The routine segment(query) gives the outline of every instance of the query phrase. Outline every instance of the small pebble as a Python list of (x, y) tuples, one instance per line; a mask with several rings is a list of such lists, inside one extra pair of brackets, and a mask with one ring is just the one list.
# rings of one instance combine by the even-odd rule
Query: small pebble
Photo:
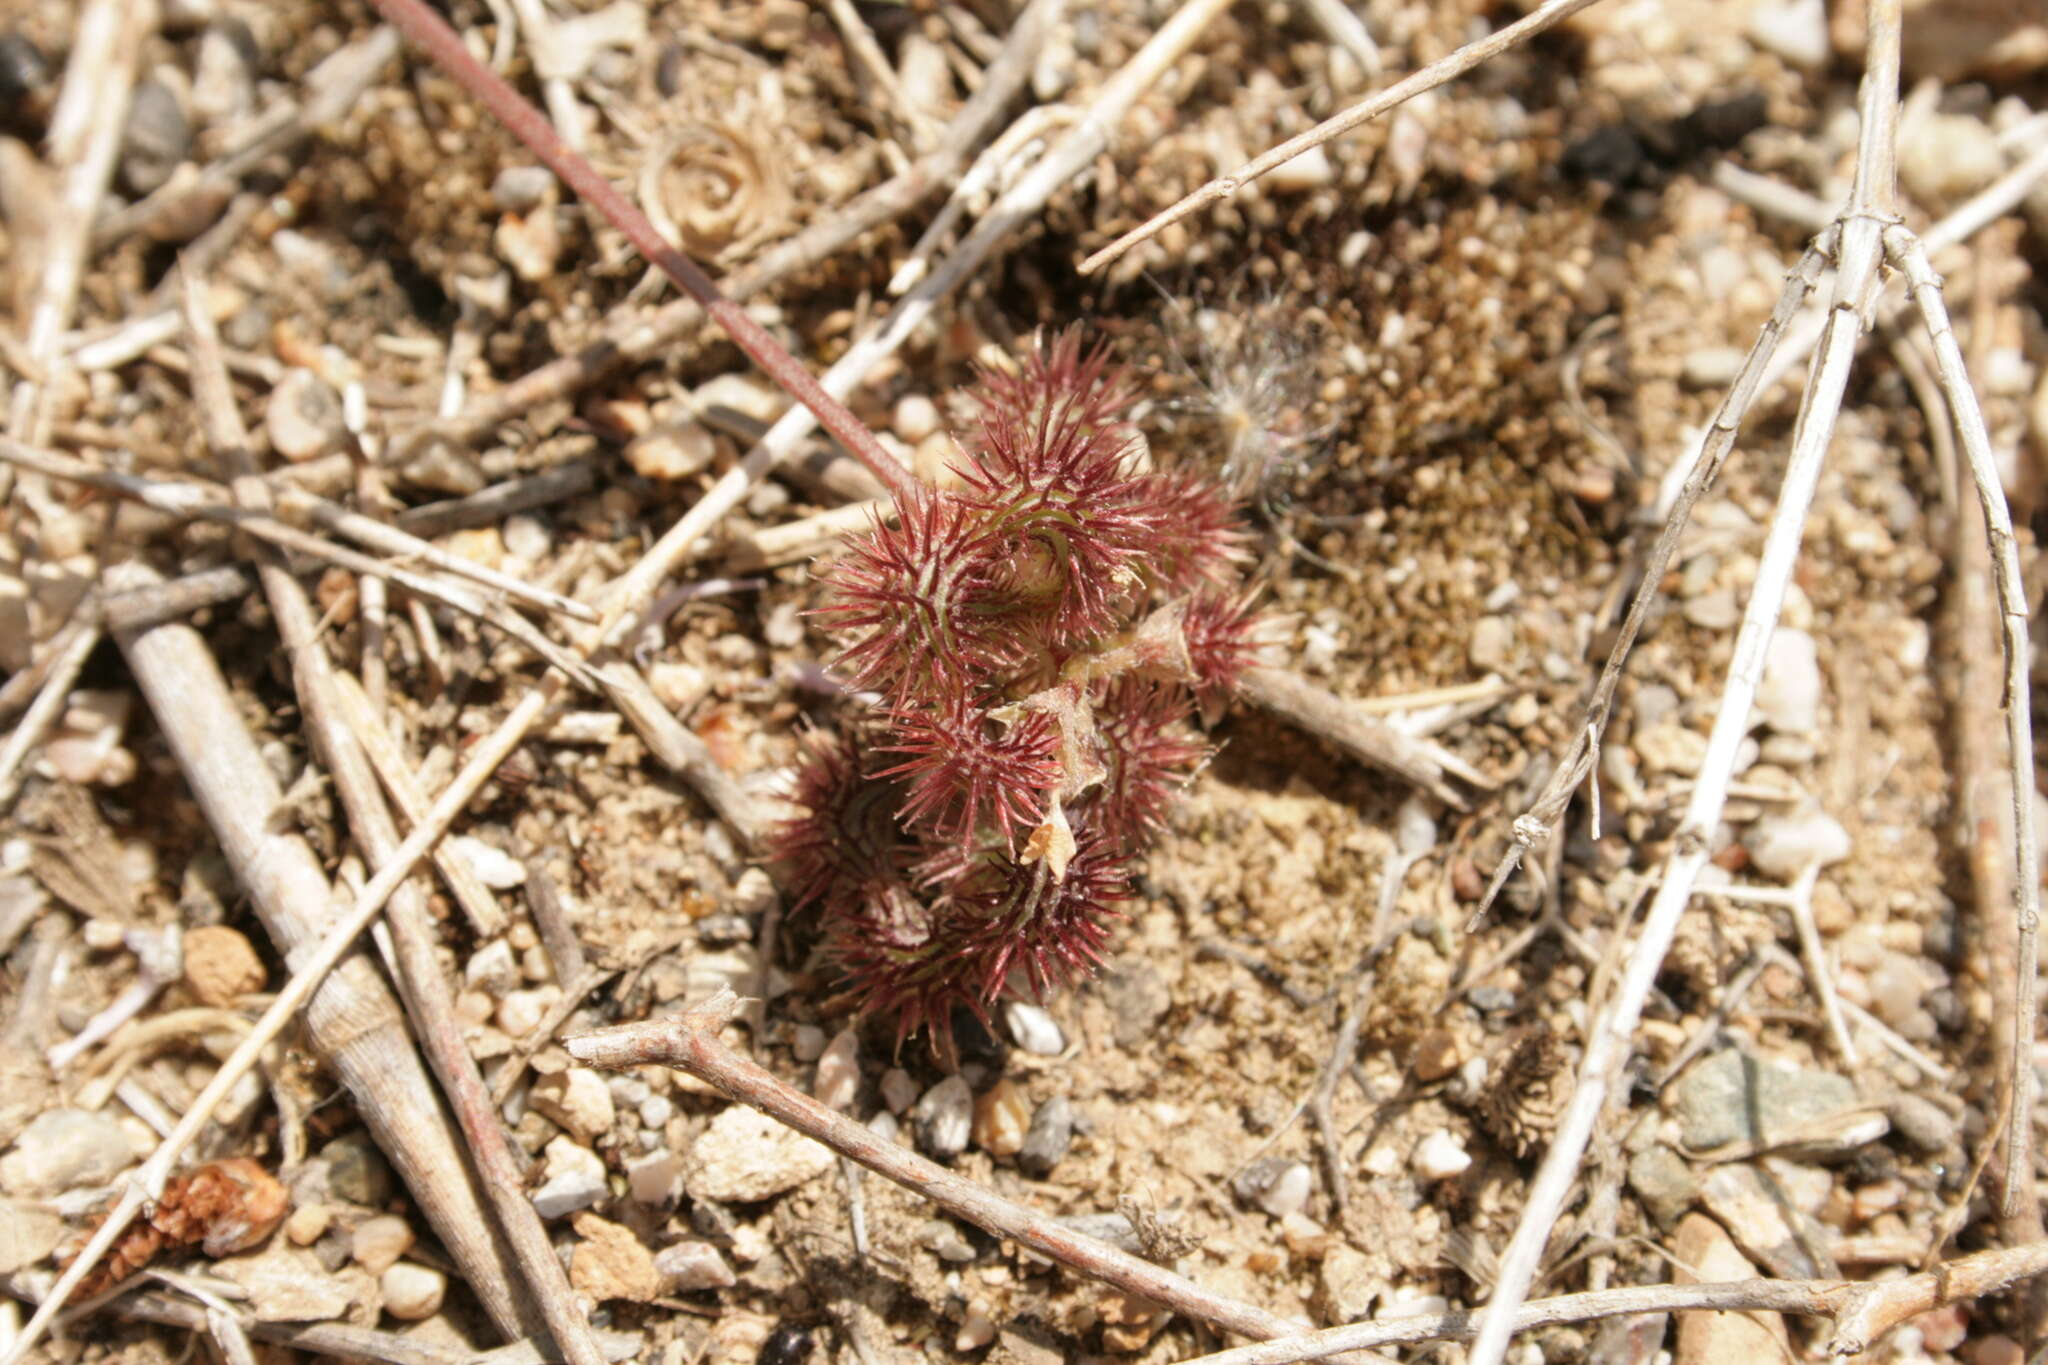
[(1852, 846), (1849, 834), (1835, 818), (1814, 807), (1796, 813), (1766, 816), (1753, 823), (1742, 840), (1754, 866), (1768, 876), (1787, 881), (1795, 879), (1810, 863), (1825, 867), (1849, 857)]
[(143, 196), (163, 186), (191, 151), (192, 127), (177, 94), (162, 82), (152, 79), (139, 82), (133, 86), (123, 134), (121, 176), (129, 191)]
[(1928, 1100), (1909, 1092), (1892, 1095), (1886, 1107), (1894, 1129), (1912, 1150), (1924, 1155), (1938, 1154), (1949, 1149), (1957, 1140), (1956, 1124), (1944, 1109)]
[(829, 1108), (842, 1111), (849, 1110), (858, 1094), (860, 1078), (858, 1039), (855, 1029), (849, 1025), (834, 1036), (819, 1057), (813, 1088), (814, 1097)]
[(1067, 1045), (1059, 1027), (1048, 1011), (1037, 1005), (1023, 1001), (1011, 1001), (1004, 1008), (1004, 1018), (1012, 1040), (1026, 1053), (1042, 1056), (1059, 1056)]
[(755, 1202), (792, 1189), (829, 1170), (835, 1161), (831, 1150), (749, 1107), (733, 1106), (720, 1112), (692, 1144), (686, 1167), (685, 1187), (692, 1198), (728, 1202)]
[(553, 275), (563, 247), (563, 240), (554, 208), (544, 200), (527, 214), (507, 213), (500, 220), (493, 234), (493, 245), (497, 255), (525, 282), (534, 283), (548, 279)]
[(307, 1204), (294, 1209), (287, 1218), (284, 1227), (285, 1236), (294, 1246), (308, 1246), (319, 1240), (333, 1224), (333, 1209), (324, 1204)]
[(392, 1215), (380, 1215), (365, 1220), (352, 1231), (350, 1242), (351, 1255), (355, 1262), (372, 1275), (380, 1275), (401, 1259), (413, 1246), (416, 1237), (405, 1219)]
[(529, 1091), (529, 1102), (532, 1107), (582, 1141), (588, 1142), (610, 1131), (616, 1116), (614, 1101), (603, 1077), (589, 1068), (571, 1067), (535, 1080)]
[(261, 990), (268, 978), (264, 964), (247, 937), (236, 930), (223, 925), (195, 927), (183, 936), (183, 971), (186, 984), (203, 1004), (220, 1008), (230, 1005), (240, 997)]
[(1335, 179), (1334, 168), (1325, 149), (1317, 145), (1288, 160), (1268, 173), (1264, 182), (1273, 193), (1297, 193), (1327, 185)]
[(716, 1248), (706, 1242), (687, 1241), (671, 1244), (655, 1254), (654, 1265), (670, 1292), (684, 1292), (731, 1287), (736, 1281), (733, 1271)]
[(1515, 642), (1515, 628), (1512, 620), (1501, 616), (1487, 616), (1479, 619), (1474, 625), (1468, 649), (1468, 656), (1474, 668), (1491, 672), (1506, 672), (1512, 659)]
[(340, 395), (313, 371), (296, 367), (289, 369), (269, 395), (265, 410), (265, 427), (273, 450), (282, 458), (294, 464), (312, 460), (339, 448), (347, 433)]
[(941, 1080), (924, 1094), (910, 1112), (919, 1146), (927, 1155), (939, 1160), (950, 1160), (964, 1150), (972, 1134), (974, 1097), (966, 1081), (957, 1074)]
[(520, 976), (517, 962), (509, 943), (502, 938), (493, 940), (471, 956), (465, 967), (464, 980), (470, 988), (501, 996), (519, 984)]
[(1411, 1166), (1420, 1178), (1431, 1181), (1446, 1179), (1460, 1174), (1471, 1166), (1472, 1158), (1459, 1141), (1448, 1132), (1440, 1130), (1425, 1137), (1417, 1146), (1411, 1158)]
[(1963, 1346), (1962, 1357), (1967, 1365), (2023, 1365), (2027, 1358), (2025, 1351), (2015, 1340), (2002, 1334), (1988, 1334)]
[(544, 986), (530, 990), (515, 990), (508, 993), (501, 999), (496, 1014), (496, 1022), (499, 1029), (512, 1039), (522, 1039), (539, 1027), (556, 1001), (560, 998), (559, 987)]
[(954, 1349), (961, 1352), (976, 1351), (988, 1345), (995, 1337), (996, 1329), (993, 1320), (978, 1306), (970, 1308), (955, 1338)]
[(1767, 650), (1764, 674), (1754, 703), (1764, 722), (1779, 734), (1809, 736), (1818, 730), (1823, 683), (1816, 643), (1808, 632), (1786, 628), (1775, 630)]
[(1031, 1114), (1030, 1105), (1020, 1088), (1007, 1078), (1002, 1078), (975, 1100), (972, 1133), (976, 1145), (993, 1156), (1015, 1156), (1024, 1144)]
[(328, 1169), (327, 1188), (333, 1197), (358, 1206), (374, 1208), (383, 1206), (392, 1196), (396, 1187), (395, 1176), (368, 1132), (355, 1131), (334, 1139), (321, 1150), (319, 1160)]
[(523, 214), (529, 212), (543, 201), (555, 180), (553, 173), (542, 166), (513, 166), (501, 170), (492, 182), (490, 193), (495, 207), (504, 212)]
[(1668, 773), (1684, 777), (1696, 776), (1706, 755), (1707, 737), (1674, 722), (1666, 722), (1638, 730), (1629, 744), (1647, 773)]
[(770, 876), (760, 867), (748, 867), (734, 883), (729, 904), (733, 913), (743, 916), (753, 916), (763, 914), (777, 902), (779, 895)]
[(1904, 120), (1898, 134), (1897, 161), (1900, 182), (1924, 207), (1933, 208), (1967, 197), (2002, 174), (2007, 166), (1996, 132), (1981, 118), (1965, 114), (1929, 112)]
[(807, 1063), (815, 1061), (823, 1054), (827, 1041), (827, 1036), (823, 1030), (813, 1025), (806, 1024), (795, 1027), (792, 1042), (792, 1050), (796, 1060)]
[(566, 1137), (557, 1137), (549, 1142), (545, 1150), (546, 1160), (543, 1183), (533, 1192), (532, 1199), (536, 1210), (543, 1219), (557, 1219), (596, 1204), (608, 1194), (604, 1162), (594, 1152)]
[(881, 1077), (880, 1088), (884, 1102), (891, 1113), (900, 1115), (910, 1108), (918, 1099), (919, 1091), (916, 1081), (902, 1068), (891, 1068)]
[(1304, 1162), (1275, 1157), (1255, 1162), (1238, 1176), (1232, 1187), (1238, 1197), (1254, 1204), (1273, 1217), (1283, 1219), (1302, 1211), (1313, 1189), (1313, 1174)]
[(527, 514), (516, 514), (508, 518), (501, 532), (503, 546), (507, 554), (529, 565), (537, 564), (546, 557), (552, 546), (552, 538), (545, 524), (537, 517)]
[(909, 394), (898, 401), (892, 415), (892, 428), (897, 436), (914, 445), (936, 432), (942, 423), (938, 407), (930, 398), (920, 394)]
[(1058, 1095), (1041, 1104), (1034, 1115), (1017, 1156), (1019, 1166), (1028, 1174), (1041, 1179), (1048, 1175), (1064, 1157), (1072, 1141), (1074, 1126), (1073, 1107), (1065, 1095)]
[(16, 1138), (14, 1149), (0, 1159), (0, 1189), (13, 1196), (30, 1197), (51, 1196), (76, 1188), (106, 1184), (133, 1161), (132, 1145), (122, 1124), (108, 1113), (58, 1107), (39, 1114)]
[(654, 1257), (632, 1229), (587, 1212), (577, 1214), (571, 1223), (579, 1239), (573, 1250), (569, 1266), (571, 1287), (580, 1295), (599, 1301), (618, 1300), (644, 1302), (659, 1296), (663, 1287)]
[(643, 477), (660, 481), (676, 481), (690, 477), (710, 465), (716, 454), (716, 441), (709, 429), (694, 420), (686, 419), (657, 425), (628, 444), (625, 453), (628, 463)]
[(469, 835), (456, 835), (446, 840), (468, 864), (483, 885), (495, 890), (507, 890), (521, 885), (527, 880), (527, 872), (523, 864), (485, 840)]
[(1876, 967), (1866, 973), (1865, 978), (1873, 1011), (1887, 1024), (1896, 1028), (1921, 1009), (1931, 985), (1917, 960), (1902, 953), (1886, 951)]
[(657, 1150), (626, 1162), (629, 1191), (633, 1199), (643, 1204), (659, 1208), (673, 1204), (681, 1193), (683, 1166), (681, 1158), (668, 1150)]
[(378, 1281), (385, 1309), (394, 1317), (408, 1321), (424, 1320), (439, 1311), (446, 1292), (446, 1278), (438, 1271), (409, 1262), (399, 1262), (385, 1270)]
[(1417, 1040), (1410, 1062), (1410, 1071), (1417, 1081), (1427, 1084), (1443, 1079), (1456, 1071), (1463, 1061), (1463, 1051), (1455, 1035), (1447, 1029), (1433, 1029)]
[(667, 1096), (651, 1095), (638, 1103), (637, 1112), (642, 1128), (659, 1131), (675, 1116), (675, 1105)]
[(1756, 45), (1798, 67), (1816, 70), (1826, 65), (1831, 55), (1826, 11), (1822, 0), (1790, 0), (1790, 2), (1759, 5), (1750, 10), (1748, 36)]

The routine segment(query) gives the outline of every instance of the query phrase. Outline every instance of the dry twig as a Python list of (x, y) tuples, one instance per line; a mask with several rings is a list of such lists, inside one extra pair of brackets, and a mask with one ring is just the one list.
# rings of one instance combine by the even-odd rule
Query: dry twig
[(692, 1011), (676, 1017), (617, 1027), (565, 1040), (570, 1054), (586, 1064), (614, 1068), (651, 1064), (674, 1066), (712, 1085), (733, 1100), (750, 1105), (976, 1225), (1120, 1289), (1233, 1332), (1262, 1339), (1296, 1334), (1299, 1327), (1265, 1310), (1224, 1298), (1178, 1275), (1074, 1231), (1055, 1220), (1011, 1202), (873, 1133), (866, 1127), (794, 1089), (721, 1043), (716, 1034), (739, 1013), (740, 1001), (726, 990)]

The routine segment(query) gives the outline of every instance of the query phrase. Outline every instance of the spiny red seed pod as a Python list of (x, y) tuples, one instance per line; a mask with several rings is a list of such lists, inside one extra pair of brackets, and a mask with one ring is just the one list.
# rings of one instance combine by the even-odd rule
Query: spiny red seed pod
[(909, 755), (909, 760), (876, 774), (880, 778), (900, 778), (907, 788), (901, 811), (905, 823), (942, 841), (968, 843), (985, 827), (994, 829), (1005, 849), (1012, 844), (1014, 831), (1034, 825), (1045, 816), (1047, 797), (1059, 784), (1063, 771), (1056, 755), (1057, 738), (1049, 716), (1027, 711), (1005, 725), (983, 709), (964, 704), (920, 714), (898, 712), (891, 720), (897, 742), (881, 746), (887, 752)]
[(1089, 818), (1109, 842), (1122, 849), (1140, 848), (1162, 827), (1173, 796), (1210, 752), (1187, 728), (1193, 705), (1184, 688), (1140, 678), (1123, 678), (1105, 687), (1095, 700), (1095, 715), (1105, 780), (1087, 795)]
[(863, 773), (852, 741), (813, 732), (804, 737), (805, 757), (791, 801), (804, 812), (778, 829), (773, 855), (786, 869), (786, 880), (798, 909), (819, 904), (834, 910), (856, 907), (902, 884), (909, 855), (900, 825), (900, 788)]
[(961, 500), (926, 488), (898, 502), (898, 525), (878, 525), (867, 534), (849, 538), (843, 557), (825, 575), (835, 599), (817, 611), (827, 628), (849, 639), (838, 661), (854, 688), (878, 687), (901, 699), (953, 699), (1011, 662), (1018, 647), (1018, 625), (998, 581), (1000, 541), (990, 534), (981, 513)]
[(925, 1029), (943, 1058), (951, 1053), (950, 1019), (963, 1006), (984, 1018), (1006, 992), (1041, 995), (1086, 974), (1100, 959), (1129, 885), (1129, 861), (1163, 825), (1172, 797), (1208, 754), (1188, 724), (1197, 697), (1213, 713), (1258, 653), (1250, 595), (1239, 589), (1242, 549), (1232, 496), (1210, 474), (1142, 468), (1126, 418), (1132, 395), (1099, 348), (1087, 352), (1073, 332), (1037, 350), (1015, 374), (982, 374), (977, 429), (964, 436), (959, 488), (915, 490), (899, 498), (898, 523), (852, 538), (840, 562), (822, 575), (833, 595), (816, 615), (844, 644), (838, 664), (854, 686), (883, 692), (882, 717), (855, 742), (810, 740), (795, 798), (805, 813), (784, 828), (778, 844), (799, 907), (816, 906), (827, 954), (861, 1008), (894, 1015), (901, 1036)]
[(1205, 714), (1217, 714), (1244, 671), (1258, 664), (1263, 651), (1259, 620), (1252, 607), (1257, 594), (1250, 592), (1231, 594), (1212, 591), (1198, 594), (1190, 600), (1182, 625), (1189, 660), (1195, 674), (1195, 695)]

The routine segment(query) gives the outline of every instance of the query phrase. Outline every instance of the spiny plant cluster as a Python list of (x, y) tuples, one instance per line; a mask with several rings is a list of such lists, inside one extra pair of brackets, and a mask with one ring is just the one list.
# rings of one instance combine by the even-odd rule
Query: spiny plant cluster
[(783, 829), (779, 852), (798, 904), (816, 908), (827, 949), (861, 1008), (895, 1015), (900, 1039), (925, 1028), (942, 1057), (951, 1054), (950, 1018), (963, 1005), (983, 1018), (1006, 993), (1040, 997), (1093, 969), (1130, 890), (1131, 864), (1163, 823), (1172, 796), (1209, 753), (1190, 723), (1198, 710), (1213, 722), (1237, 678), (1262, 652), (1232, 495), (1215, 477), (1191, 470), (1154, 472), (1127, 414), (1134, 396), (1124, 379), (1072, 332), (1035, 350), (1016, 372), (982, 371), (954, 487), (918, 486), (897, 501), (895, 522), (851, 539), (824, 575), (831, 597), (815, 615), (841, 643), (837, 666), (850, 687), (880, 694), (873, 712), (836, 735), (810, 734), (794, 798), (804, 813)]

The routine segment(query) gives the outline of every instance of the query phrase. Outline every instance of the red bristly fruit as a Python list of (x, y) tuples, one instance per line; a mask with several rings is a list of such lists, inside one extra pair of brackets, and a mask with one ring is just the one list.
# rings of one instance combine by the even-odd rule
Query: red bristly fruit
[(1234, 500), (1216, 478), (1188, 470), (1152, 472), (1125, 417), (1133, 397), (1100, 348), (1085, 352), (1074, 331), (1035, 351), (1016, 374), (982, 371), (957, 489), (919, 488), (898, 500), (896, 522), (851, 538), (840, 559), (822, 573), (832, 597), (815, 615), (843, 642), (838, 664), (852, 686), (881, 692), (879, 716), (837, 740), (810, 738), (794, 799), (804, 812), (781, 830), (779, 852), (798, 906), (816, 908), (828, 950), (860, 1007), (896, 1016), (900, 1038), (925, 1029), (942, 1056), (950, 1056), (952, 1014), (963, 1007), (984, 1018), (1005, 993), (1041, 996), (1086, 974), (1102, 957), (1111, 923), (1130, 894), (1130, 864), (1165, 821), (1172, 797), (1210, 752), (1188, 724), (1196, 705), (1213, 720), (1241, 671), (1259, 661), (1258, 621), (1243, 585)]

